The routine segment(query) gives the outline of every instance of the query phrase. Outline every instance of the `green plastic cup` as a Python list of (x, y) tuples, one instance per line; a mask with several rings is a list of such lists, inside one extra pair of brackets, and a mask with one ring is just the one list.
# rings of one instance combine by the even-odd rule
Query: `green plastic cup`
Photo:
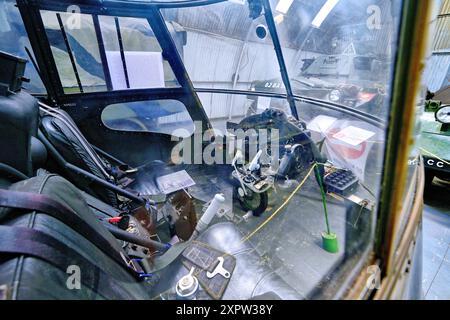
[(337, 234), (333, 233), (322, 232), (322, 239), (323, 249), (330, 253), (336, 253), (339, 251), (338, 246)]

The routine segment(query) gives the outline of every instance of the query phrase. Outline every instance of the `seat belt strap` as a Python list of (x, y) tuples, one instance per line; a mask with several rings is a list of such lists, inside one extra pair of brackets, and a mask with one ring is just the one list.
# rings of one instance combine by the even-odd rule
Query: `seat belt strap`
[(73, 210), (48, 196), (40, 194), (0, 189), (0, 207), (5, 207), (19, 209), (23, 209), (45, 213), (59, 220), (91, 242), (104, 253), (121, 265), (126, 266), (129, 271), (133, 273), (140, 273), (143, 271), (136, 265), (131, 263), (132, 269), (130, 266), (131, 261), (122, 250), (113, 246), (109, 240), (108, 240), (83, 219)]
[[(117, 279), (113, 280), (111, 276), (85, 258), (76, 251), (59, 240), (41, 231), (29, 228), (23, 227), (0, 226), (0, 252), (4, 254), (21, 255), (31, 256), (47, 262), (64, 272), (68, 271), (69, 266), (77, 266), (80, 270), (80, 282), (94, 291), (106, 298), (111, 297), (111, 293), (115, 293), (120, 292), (121, 295), (127, 295), (119, 297), (126, 299), (136, 299), (128, 291), (123, 289), (117, 283)], [(130, 279), (123, 279), (124, 282)], [(67, 285), (66, 283), (61, 285)]]
[(162, 270), (175, 260), (184, 250), (190, 243), (190, 241), (175, 244), (166, 251), (160, 256), (155, 257), (150, 264), (150, 269), (145, 272), (139, 264), (128, 257), (122, 250), (115, 247), (86, 221), (79, 217), (75, 211), (46, 195), (24, 192), (0, 189), (0, 207), (6, 207), (41, 212), (51, 216), (67, 225), (92, 243), (108, 256), (118, 263), (123, 266), (136, 277), (141, 278), (149, 272), (153, 273)]
[(150, 266), (150, 272), (155, 273), (163, 269), (176, 260), (176, 259), (191, 243), (191, 241), (187, 241), (185, 242), (181, 242), (176, 244), (171, 247), (162, 255), (154, 258), (153, 262)]

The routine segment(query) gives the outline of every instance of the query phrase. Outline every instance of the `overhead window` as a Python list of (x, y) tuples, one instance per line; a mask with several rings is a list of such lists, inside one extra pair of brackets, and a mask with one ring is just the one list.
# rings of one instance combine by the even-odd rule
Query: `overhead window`
[(75, 13), (46, 11), (42, 10), (41, 15), (63, 89), (65, 94), (97, 91), (158, 88), (171, 87), (179, 85), (169, 64), (163, 57), (162, 50), (147, 20), (142, 18), (117, 17)]

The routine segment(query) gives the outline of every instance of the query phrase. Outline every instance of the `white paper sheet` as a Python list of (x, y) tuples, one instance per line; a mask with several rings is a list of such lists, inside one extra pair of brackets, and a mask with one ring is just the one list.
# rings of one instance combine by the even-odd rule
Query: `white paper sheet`
[(165, 87), (163, 64), (162, 54), (159, 52), (132, 52), (125, 52), (125, 59), (129, 78), (130, 88), (161, 88)]
[(307, 129), (318, 132), (319, 133), (325, 133), (337, 119), (338, 118), (323, 115), (319, 115), (312, 120), (307, 124)]
[[(124, 53), (129, 83), (131, 89), (146, 88), (160, 88), (165, 87), (162, 53), (158, 52), (124, 51)], [(127, 89), (126, 80), (121, 55), (119, 51), (106, 51), (106, 55), (111, 78), (112, 86), (114, 90)]]
[(112, 88), (115, 90), (127, 89), (124, 71), (121, 56), (119, 51), (106, 51), (106, 56), (112, 84)]
[(352, 146), (357, 146), (371, 138), (371, 137), (375, 135), (375, 133), (371, 131), (366, 130), (356, 127), (352, 126), (348, 126), (342, 130), (337, 133), (333, 135), (333, 138), (337, 139), (346, 143)]
[(168, 194), (180, 190), (185, 189), (196, 184), (191, 177), (185, 170), (181, 170), (167, 175), (161, 176), (156, 179), (159, 187), (163, 193)]

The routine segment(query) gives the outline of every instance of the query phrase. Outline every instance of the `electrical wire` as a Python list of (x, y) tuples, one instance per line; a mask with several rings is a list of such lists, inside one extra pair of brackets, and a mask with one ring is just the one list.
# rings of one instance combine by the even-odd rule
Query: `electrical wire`
[(317, 164), (313, 164), (306, 175), (300, 183), (287, 198), (271, 215), (252, 232), (246, 236), (241, 240), (241, 243), (247, 241), (252, 237), (269, 222), (284, 208), (291, 199), (304, 184), (308, 178), (312, 173)]

